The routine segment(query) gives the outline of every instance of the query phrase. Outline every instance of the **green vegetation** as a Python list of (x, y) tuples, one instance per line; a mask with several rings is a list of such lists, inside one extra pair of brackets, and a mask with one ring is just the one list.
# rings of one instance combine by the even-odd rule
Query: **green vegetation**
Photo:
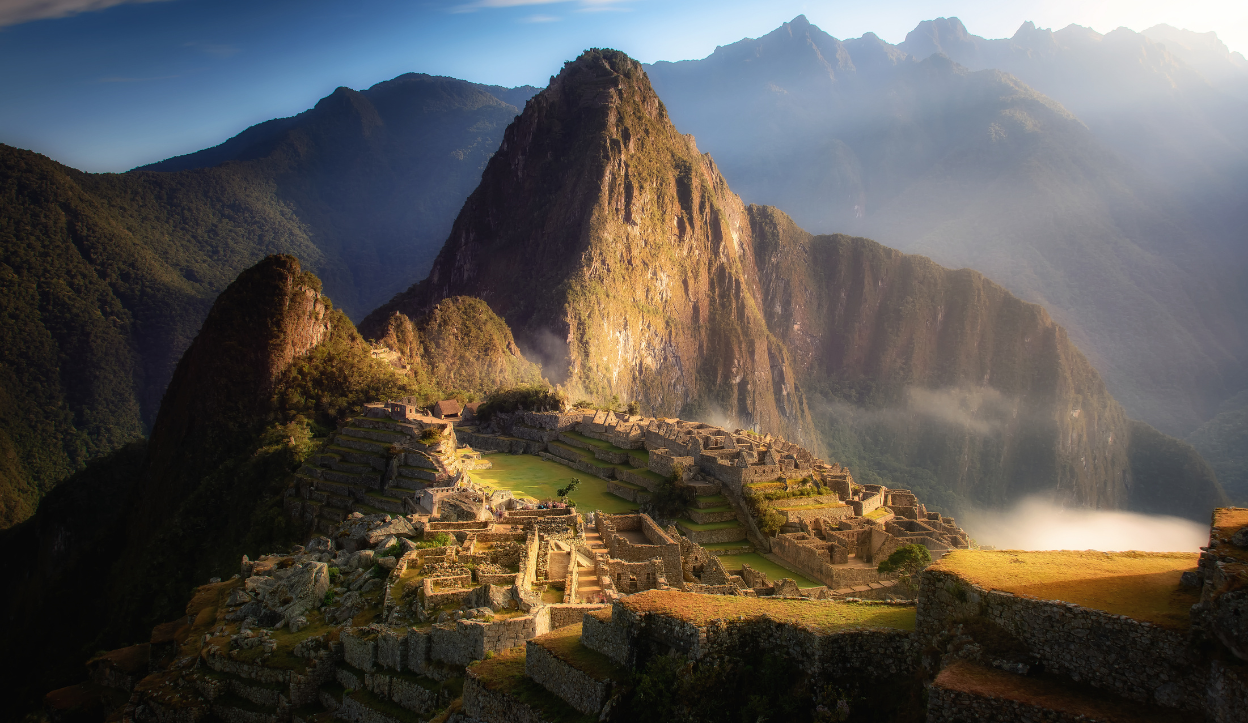
[(932, 559), (930, 554), (925, 546), (917, 544), (908, 544), (897, 549), (885, 560), (880, 562), (877, 568), (880, 573), (891, 573), (896, 572), (907, 577), (915, 574), (931, 563)]
[[(579, 473), (571, 468), (530, 455), (491, 454), (488, 458), (493, 466), (489, 469), (475, 470), (470, 473), (474, 482), (500, 489), (510, 490), (518, 497), (526, 497), (539, 501), (556, 499), (558, 490), (569, 482), (571, 478)], [(610, 494), (607, 490), (607, 481), (594, 477), (589, 477), (568, 497), (580, 511), (601, 511), (605, 513), (619, 513), (637, 511), (638, 505)]]
[(556, 494), (561, 501), (567, 502), (567, 499), (570, 494), (580, 487), (581, 481), (578, 477), (573, 477), (565, 487), (558, 489)]
[(414, 543), (417, 549), (429, 549), (449, 546), (456, 541), (447, 532), (440, 532), (432, 538)]
[(543, 384), (530, 384), (492, 391), (478, 410), (478, 415), (483, 421), (487, 421), (497, 412), (507, 413), (521, 410), (530, 411), (558, 411), (566, 408), (566, 398), (563, 393)]
[(799, 573), (789, 569), (758, 553), (746, 553), (744, 554), (722, 555), (719, 558), (726, 568), (730, 570), (739, 570), (743, 564), (748, 564), (751, 568), (767, 575), (768, 579), (774, 582), (782, 578), (789, 578), (794, 580), (800, 588), (809, 588), (820, 587), (822, 584), (809, 579)]
[(621, 602), (629, 609), (641, 613), (649, 612), (670, 615), (696, 625), (704, 625), (715, 619), (766, 617), (777, 622), (794, 624), (825, 632), (856, 628), (893, 628), (912, 631), (915, 626), (915, 611), (912, 607), (828, 601), (794, 600), (711, 595), (690, 595), (674, 591), (651, 590), (622, 598)]
[(785, 515), (768, 504), (763, 494), (755, 491), (748, 486), (743, 488), (743, 497), (747, 508), (759, 529), (764, 535), (773, 536), (777, 534), (786, 521)]

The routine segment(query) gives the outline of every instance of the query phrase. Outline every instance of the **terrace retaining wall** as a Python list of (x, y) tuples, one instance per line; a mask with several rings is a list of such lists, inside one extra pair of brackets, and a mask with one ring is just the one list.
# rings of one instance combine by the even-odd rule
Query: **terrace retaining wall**
[(1187, 634), (1137, 620), (1069, 603), (1021, 597), (1005, 592), (985, 589), (965, 581), (950, 572), (928, 569), (921, 573), (917, 605), (919, 634), (931, 640), (961, 621), (979, 618), (991, 621), (1022, 642), (1047, 670), (1137, 701), (1186, 710), (1202, 710), (1209, 681), (1209, 665), (1188, 645)]

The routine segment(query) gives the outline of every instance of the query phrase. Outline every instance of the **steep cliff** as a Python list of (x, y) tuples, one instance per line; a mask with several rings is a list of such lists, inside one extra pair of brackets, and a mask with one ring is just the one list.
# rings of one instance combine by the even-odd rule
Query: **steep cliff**
[(460, 214), (428, 278), (368, 316), (360, 327), (368, 336), (381, 337), (394, 310), (415, 318), (446, 296), (479, 296), (509, 324), (526, 355), (541, 360), (546, 374), (580, 396), (636, 400), (655, 413), (727, 417), (734, 424), (781, 431), (790, 438), (809, 442), (809, 418), (784, 347), (769, 334), (762, 311), (748, 216), (709, 157), (699, 154), (692, 139), (677, 132), (639, 64), (615, 50), (590, 50), (566, 67), (507, 130), (502, 144)]
[[(946, 269), (923, 257), (904, 254), (863, 238), (809, 235), (775, 208), (751, 206), (750, 214), (769, 325), (790, 349), (812, 403), (812, 413), (828, 445), (844, 456), (855, 454), (843, 446), (870, 439), (866, 468), (901, 483), (934, 493), (947, 504), (959, 500), (999, 506), (1029, 494), (1049, 494), (1063, 502), (1095, 508), (1144, 508), (1199, 517), (1224, 499), (1212, 477), (1175, 471), (1167, 478), (1183, 481), (1184, 495), (1157, 493), (1150, 481), (1159, 460), (1145, 461), (1143, 452), (1157, 443), (1136, 443), (1146, 425), (1130, 422), (1090, 364), (1041, 307), (1022, 301), (975, 271)], [(1160, 452), (1178, 468), (1199, 463), (1199, 457), (1175, 448)]]
[[(568, 65), (506, 131), (502, 146), (463, 209), (429, 277), (369, 316), (361, 326), (369, 336), (384, 336), (392, 313), (418, 315), (448, 296), (471, 294), (482, 298), (510, 324), (522, 349), (544, 361), (544, 371), (577, 397), (637, 399), (649, 413), (695, 416), (778, 432), (821, 450), (868, 480), (915, 489), (946, 510), (970, 503), (998, 506), (1037, 493), (1074, 504), (1110, 508), (1154, 505), (1152, 463), (1137, 454), (1148, 445), (1132, 444), (1133, 427), (1090, 363), (1041, 307), (1022, 301), (975, 271), (948, 269), (861, 238), (809, 235), (774, 207), (742, 206), (710, 159), (676, 131), (640, 66), (618, 52), (593, 50)], [(1161, 455), (1173, 461), (1174, 512), (1200, 518), (1225, 497), (1188, 446), (1174, 445)]]

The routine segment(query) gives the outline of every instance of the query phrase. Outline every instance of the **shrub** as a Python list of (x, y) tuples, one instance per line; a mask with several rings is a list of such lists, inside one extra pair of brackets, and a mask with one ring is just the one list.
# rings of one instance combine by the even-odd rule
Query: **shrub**
[(386, 548), (383, 552), (377, 554), (376, 557), (396, 557), (400, 555), (402, 547), (398, 542)]
[(478, 417), (487, 422), (497, 413), (511, 413), (522, 409), (530, 411), (561, 411), (567, 407), (567, 400), (563, 393), (548, 386), (539, 384), (532, 384), (497, 390), (489, 394), (477, 412)]
[(449, 546), (452, 542), (451, 536), (444, 532), (437, 534), (434, 538), (415, 543), (416, 548), (421, 549), (429, 549)]
[(441, 432), (437, 427), (431, 426), (425, 428), (422, 432), (420, 438), (421, 443), (428, 445), (436, 444), (441, 438)]
[(916, 573), (931, 563), (931, 556), (926, 547), (918, 544), (909, 544), (895, 550), (886, 560), (878, 564), (878, 571), (886, 573), (895, 572), (908, 576)]
[(773, 536), (777, 534), (787, 519), (784, 515), (776, 510), (767, 503), (768, 497), (755, 491), (751, 490), (747, 486), (744, 490), (744, 496), (747, 507), (751, 515), (755, 520), (760, 530), (764, 535)]
[(337, 579), (341, 577), (341, 573), (339, 568), (335, 567), (329, 567), (328, 570), (329, 580), (332, 585)]

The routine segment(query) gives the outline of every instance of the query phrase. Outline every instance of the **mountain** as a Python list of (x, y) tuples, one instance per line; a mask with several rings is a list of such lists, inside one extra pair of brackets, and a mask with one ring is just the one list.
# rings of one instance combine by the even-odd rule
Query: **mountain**
[[(1044, 305), (1068, 331), (1130, 413), (1172, 433), (1187, 434), (1240, 384), (1247, 339), (1241, 317), (1246, 304), (1233, 264), (1225, 263), (1222, 237), (1166, 185), (1140, 168), (1141, 161), (1104, 140), (1078, 110), (1001, 70), (971, 70), (950, 60), (969, 56), (949, 49), (968, 38), (960, 24), (923, 23), (901, 46), (891, 46), (871, 34), (841, 42), (799, 17), (767, 35), (721, 47), (706, 59), (648, 65), (647, 70), (677, 126), (697, 136), (700, 146), (714, 155), (728, 181), (750, 202), (776, 205), (811, 231), (862, 234), (904, 251), (924, 254), (945, 265), (980, 270), (1026, 300)], [(1100, 73), (1098, 56), (1082, 56), (1061, 71), (1081, 77)], [(1213, 125), (1190, 140), (1225, 138)], [(919, 42), (935, 32), (940, 42)]]
[[(438, 318), (419, 318), (414, 327), (440, 342), (438, 362), (416, 370), (400, 369), (377, 356), (342, 311), (323, 294), (321, 281), (291, 256), (274, 255), (243, 271), (215, 301), (198, 334), (178, 363), (149, 439), (136, 441), (95, 460), (44, 496), (35, 515), (0, 534), (0, 542), (24, 553), (13, 565), (16, 587), (0, 607), (13, 633), (0, 643), (0, 656), (26, 655), (34, 664), (10, 681), (15, 691), (39, 693), (80, 675), (81, 661), (97, 650), (142, 637), (155, 624), (181, 616), (187, 590), (211, 576), (235, 571), (240, 554), (255, 555), (306, 535), (304, 528), (282, 512), (282, 502), (302, 461), (337, 424), (370, 401), (422, 394), (422, 383), (449, 386), (443, 369), (465, 372), (476, 363), (507, 385), (541, 380), (535, 366), (505, 346), (511, 337), (504, 324), (479, 300), (455, 299), (438, 306)], [(476, 323), (459, 327), (458, 347), (435, 333), (444, 317), (457, 314)], [(18, 623), (48, 617), (60, 620), (53, 630)], [(82, 591), (90, 590), (93, 615), (81, 615)]]
[(1163, 483), (1132, 462), (1132, 424), (1085, 357), (1041, 307), (1021, 301), (973, 270), (952, 271), (861, 238), (809, 235), (778, 209), (741, 204), (711, 159), (677, 131), (642, 67), (618, 51), (592, 50), (568, 65), (511, 126), (457, 220), (429, 276), (368, 316), (361, 324), (363, 334), (380, 337), (393, 313), (419, 315), (447, 297), (480, 296), (509, 324), (525, 354), (544, 359), (544, 370), (577, 397), (636, 400), (651, 414), (714, 417), (726, 425), (757, 426), (828, 450), (829, 458), (850, 463), (858, 477), (916, 489), (939, 504), (1003, 504), (1029, 494), (1047, 494), (1080, 505), (1127, 509), (1175, 488), (1186, 490), (1182, 501), (1169, 494), (1172, 513), (1203, 517), (1225, 495), (1197, 454), (1179, 442), (1165, 453), (1183, 473)]
[(89, 460), (121, 446), (150, 429), (174, 369), (219, 292), (243, 269), (272, 253), (293, 253), (326, 278), (326, 288), (349, 313), (362, 314), (425, 272), (511, 117), (533, 88), (505, 89), (422, 75), (405, 75), (361, 92), (340, 88), (303, 115), (263, 123), (214, 148), (123, 174), (85, 174), (28, 151), (0, 146), (0, 339), (0, 528), (30, 516), (42, 495)]
[(427, 272), (460, 206), (477, 182), (486, 161), (498, 147), (502, 131), (536, 89), (529, 86), (511, 89), (475, 84), (451, 78), (409, 73), (360, 91), (340, 87), (309, 110), (294, 117), (272, 120), (252, 127), (216, 147), (141, 167), (129, 175), (227, 166), (269, 186), (272, 197), (298, 218), (324, 259), (314, 265), (333, 297), (348, 314), (357, 319)]

